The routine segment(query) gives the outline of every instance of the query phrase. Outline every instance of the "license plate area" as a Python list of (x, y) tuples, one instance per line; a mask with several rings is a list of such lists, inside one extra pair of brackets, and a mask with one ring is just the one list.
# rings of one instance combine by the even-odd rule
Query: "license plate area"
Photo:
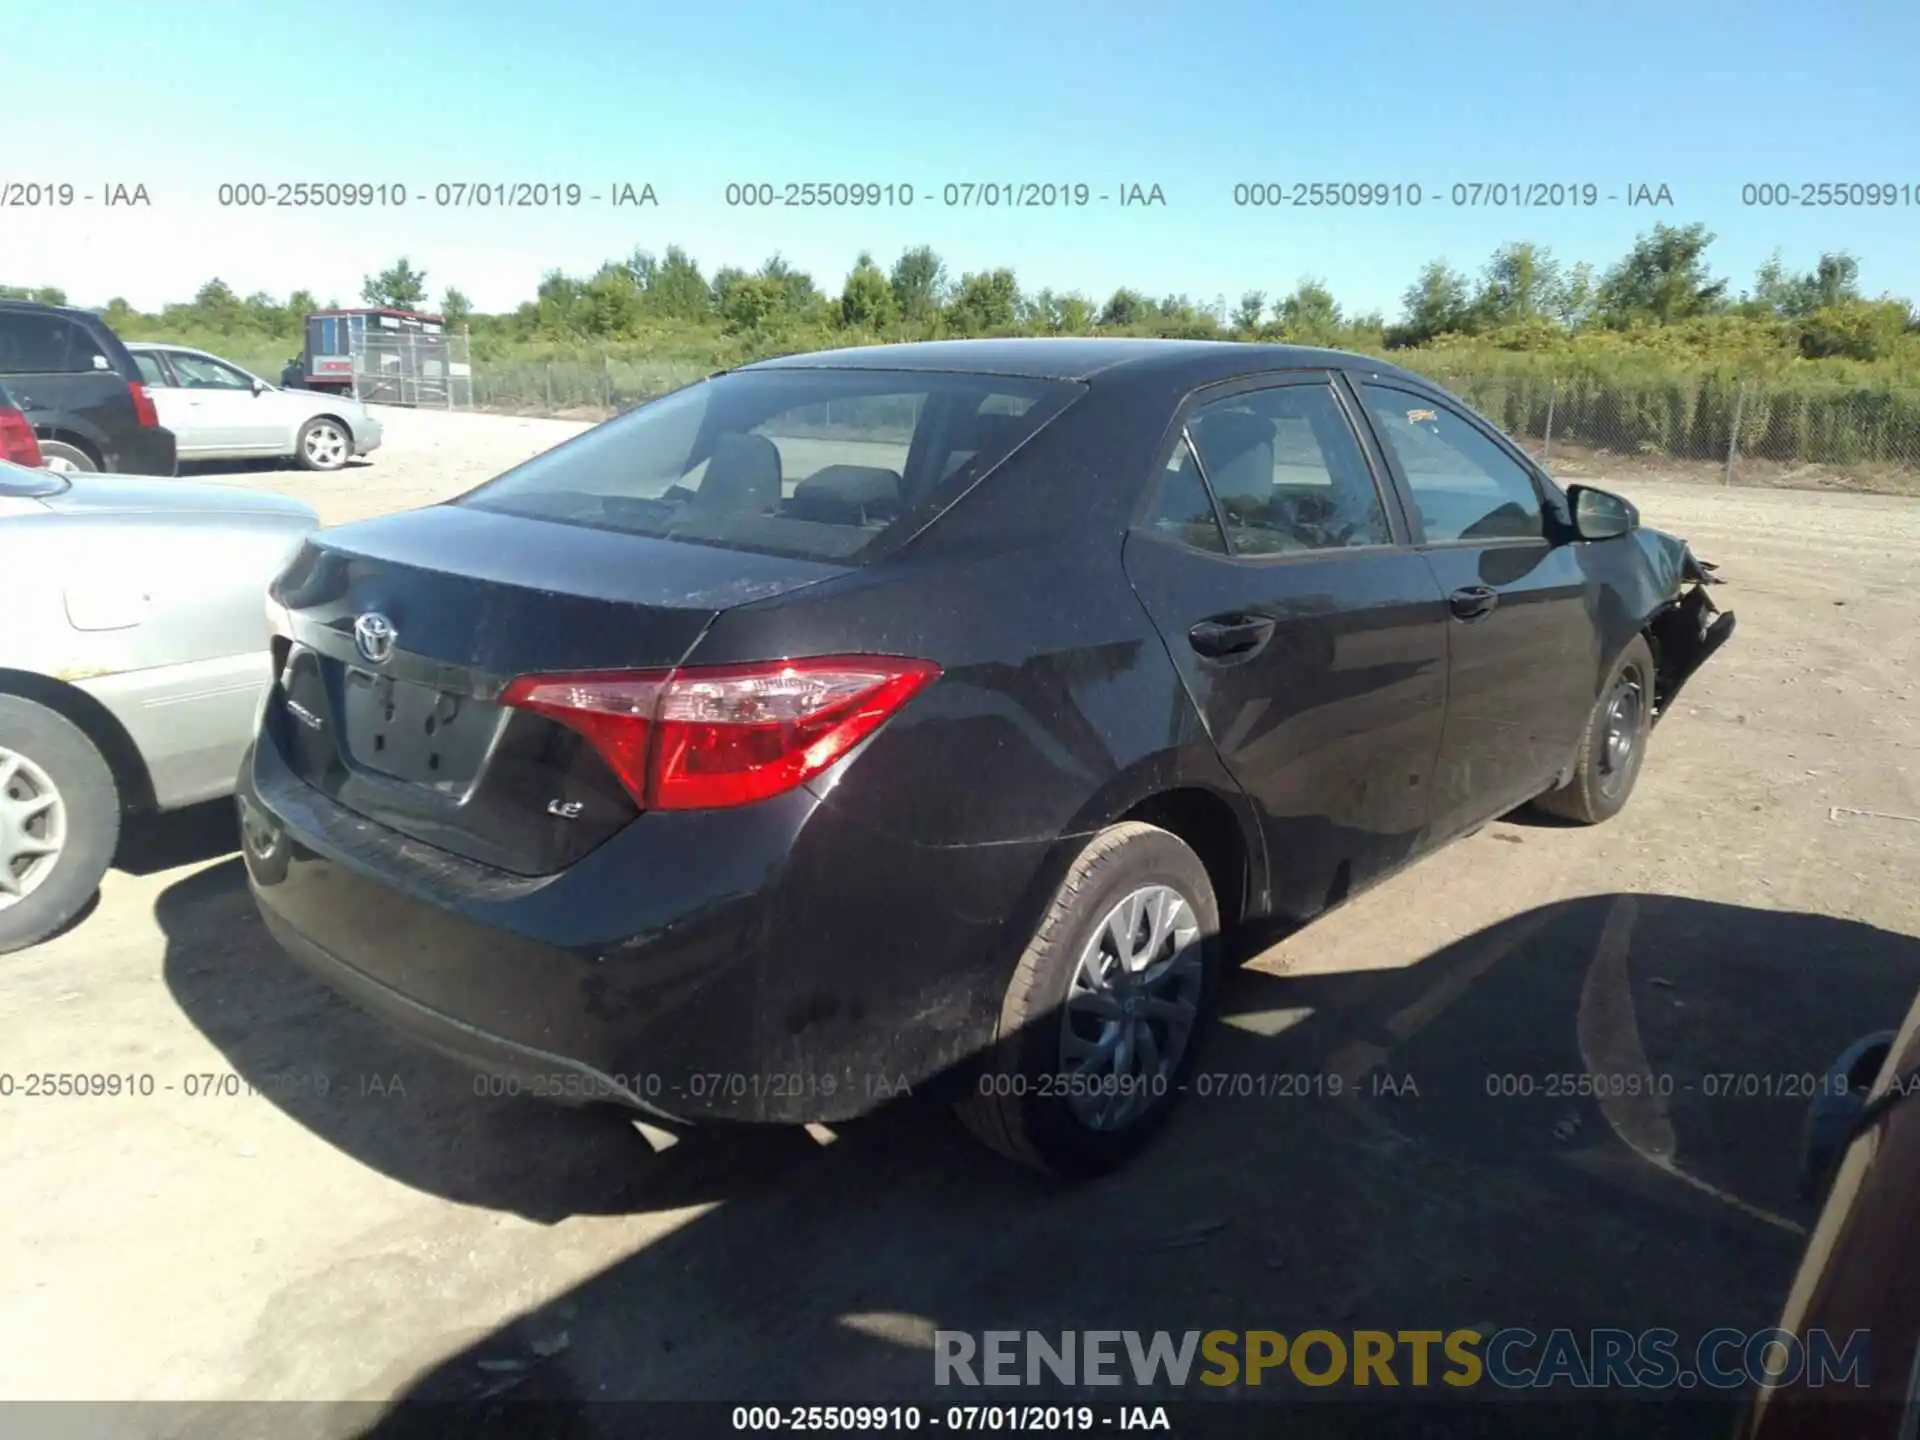
[(347, 667), (342, 677), (343, 727), (347, 751), (357, 765), (397, 780), (452, 791), (465, 791), (479, 773), (496, 731), (499, 708), (449, 691)]

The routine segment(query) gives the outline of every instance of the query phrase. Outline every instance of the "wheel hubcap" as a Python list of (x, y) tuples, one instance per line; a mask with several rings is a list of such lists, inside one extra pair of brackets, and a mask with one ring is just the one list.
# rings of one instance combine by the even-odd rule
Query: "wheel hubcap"
[(42, 468), (58, 473), (79, 473), (79, 468), (65, 457), (49, 457), (44, 459)]
[(1169, 1091), (1172, 1076), (1188, 1048), (1197, 1015), (1204, 975), (1201, 933), (1191, 904), (1170, 886), (1152, 884), (1126, 895), (1105, 917), (1082, 952), (1069, 987), (1062, 1019), (1060, 1084), (1071, 1112), (1091, 1130), (1115, 1130), (1133, 1121)]
[(1609, 693), (1605, 715), (1605, 737), (1601, 757), (1601, 786), (1610, 793), (1618, 789), (1631, 769), (1643, 733), (1646, 707), (1644, 686), (1637, 670), (1630, 667), (1620, 675)]
[(20, 903), (46, 880), (57, 864), (67, 838), (67, 816), (61, 794), (45, 771), (27, 756), (0, 747), (0, 911)]
[(346, 438), (337, 427), (322, 425), (314, 428), (308, 435), (306, 449), (309, 458), (317, 464), (329, 467), (344, 462), (346, 447)]

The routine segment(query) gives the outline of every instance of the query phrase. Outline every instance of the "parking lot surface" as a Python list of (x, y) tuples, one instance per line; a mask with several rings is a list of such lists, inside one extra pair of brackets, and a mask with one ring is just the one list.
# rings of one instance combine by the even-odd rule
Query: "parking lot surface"
[[(135, 832), (93, 911), (61, 938), (0, 960), (0, 1071), (133, 1076), (134, 1095), (0, 1100), (0, 1160), (8, 1219), (0, 1240), (0, 1400), (82, 1398), (195, 1402), (123, 1417), (132, 1427), (186, 1434), (259, 1426), (221, 1400), (388, 1400), (404, 1395), (875, 1401), (926, 1395), (934, 1329), (1452, 1328), (1475, 1325), (1761, 1328), (1775, 1319), (1812, 1215), (1792, 1189), (1804, 1077), (1862, 1033), (1897, 1023), (1920, 979), (1920, 604), (1920, 503), (1888, 497), (1724, 488), (1622, 480), (1645, 517), (1719, 564), (1740, 628), (1658, 728), (1637, 795), (1619, 819), (1588, 831), (1510, 817), (1403, 874), (1258, 957), (1232, 980), (1201, 1071), (1210, 1078), (1133, 1168), (1087, 1188), (1058, 1188), (1005, 1165), (911, 1106), (820, 1143), (802, 1133), (697, 1135), (658, 1156), (617, 1118), (477, 1095), (470, 1075), (389, 1035), (284, 959), (254, 917), (223, 805)], [(564, 421), (390, 412), (384, 449), (336, 476), (229, 466), (211, 478), (301, 494), (332, 524), (447, 497), (584, 427)], [(369, 1411), (283, 1414), (275, 1433), (353, 1433)], [(1670, 1076), (1653, 1098), (1594, 1097), (1610, 1074)]]

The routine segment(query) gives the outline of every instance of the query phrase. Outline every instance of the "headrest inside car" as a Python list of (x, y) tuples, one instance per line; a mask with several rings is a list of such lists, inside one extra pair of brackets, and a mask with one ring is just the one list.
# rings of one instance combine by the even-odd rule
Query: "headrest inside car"
[(797, 484), (785, 512), (797, 518), (857, 524), (895, 515), (900, 510), (901, 479), (898, 474), (885, 468), (854, 465), (829, 465)]

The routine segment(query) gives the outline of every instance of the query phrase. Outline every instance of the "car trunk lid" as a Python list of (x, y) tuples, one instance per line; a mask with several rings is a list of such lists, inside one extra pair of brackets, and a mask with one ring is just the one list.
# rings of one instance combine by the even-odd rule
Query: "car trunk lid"
[(314, 534), (275, 584), (277, 676), (262, 727), (303, 781), (368, 819), (455, 854), (522, 875), (550, 873), (574, 862), (639, 815), (639, 805), (601, 755), (576, 730), (541, 713), (500, 703), (512, 678), (533, 673), (667, 669), (681, 662), (719, 612), (840, 575), (844, 567), (440, 505)]

